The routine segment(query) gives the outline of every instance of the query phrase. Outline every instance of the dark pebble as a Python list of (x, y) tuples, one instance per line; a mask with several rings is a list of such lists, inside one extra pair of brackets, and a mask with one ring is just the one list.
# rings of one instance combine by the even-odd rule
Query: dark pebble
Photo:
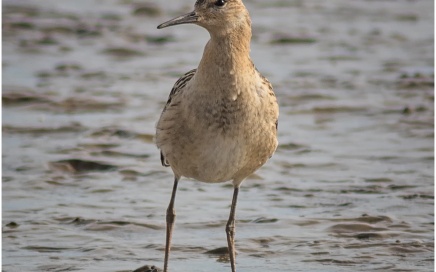
[(16, 228), (20, 225), (18, 224), (17, 223), (12, 221), (13, 222), (11, 222), (5, 225), (8, 227), (11, 228)]
[(143, 266), (131, 272), (161, 272), (162, 270), (153, 265), (153, 266), (152, 266), (147, 265)]
[(97, 171), (112, 171), (117, 169), (117, 167), (113, 165), (96, 162), (92, 161), (88, 161), (77, 159), (66, 159), (68, 160), (63, 160), (52, 162), (50, 164), (53, 168), (66, 171), (68, 172), (79, 173)]

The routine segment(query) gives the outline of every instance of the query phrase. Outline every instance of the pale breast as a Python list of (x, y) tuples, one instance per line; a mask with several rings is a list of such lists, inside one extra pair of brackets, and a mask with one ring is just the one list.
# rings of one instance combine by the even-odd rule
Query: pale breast
[(193, 97), (180, 96), (180, 104), (175, 108), (170, 108), (163, 114), (160, 128), (167, 131), (162, 134), (171, 134), (171, 137), (161, 136), (161, 148), (174, 171), (179, 175), (192, 178), (206, 182), (220, 182), (244, 178), (264, 164), (274, 151), (277, 145), (276, 135), (273, 118), (269, 118), (264, 108), (266, 102), (264, 93), (261, 99), (257, 93), (253, 96), (247, 95), (247, 91), (242, 93), (235, 101), (231, 98), (223, 97), (217, 100), (208, 100), (201, 96)]

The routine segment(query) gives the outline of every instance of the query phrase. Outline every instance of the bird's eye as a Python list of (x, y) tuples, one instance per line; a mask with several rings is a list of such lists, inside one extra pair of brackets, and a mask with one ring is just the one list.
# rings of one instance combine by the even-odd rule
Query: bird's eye
[(215, 6), (219, 6), (220, 7), (224, 6), (226, 1), (224, 0), (218, 0), (215, 2)]

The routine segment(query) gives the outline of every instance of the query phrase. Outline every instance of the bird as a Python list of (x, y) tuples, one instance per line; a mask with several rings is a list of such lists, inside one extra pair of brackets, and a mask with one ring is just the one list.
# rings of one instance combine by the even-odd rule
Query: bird
[(235, 213), (240, 186), (243, 181), (263, 165), (274, 153), (278, 145), (277, 134), (279, 109), (272, 85), (256, 68), (250, 56), (250, 47), (252, 32), (250, 14), (241, 0), (196, 0), (193, 11), (160, 24), (157, 29), (183, 24), (194, 24), (202, 27), (209, 32), (210, 38), (206, 45), (198, 67), (186, 73), (176, 81), (156, 125), (155, 143), (160, 151), (162, 165), (171, 168), (174, 175), (174, 180), (170, 202), (166, 211), (166, 233), (164, 265), (164, 272), (168, 272), (168, 266), (172, 235), (175, 222), (175, 200), (179, 180), (183, 177), (207, 183), (231, 182), (233, 186), (233, 194), (229, 217), (225, 228), (231, 271), (236, 272), (235, 229)]

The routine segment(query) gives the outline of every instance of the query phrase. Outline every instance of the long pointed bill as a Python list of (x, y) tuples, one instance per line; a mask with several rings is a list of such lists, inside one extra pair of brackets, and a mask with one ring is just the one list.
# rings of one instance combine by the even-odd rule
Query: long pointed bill
[(161, 24), (156, 28), (160, 29), (171, 26), (182, 24), (194, 23), (198, 21), (198, 17), (195, 12), (195, 11), (188, 13), (170, 20), (164, 23)]

